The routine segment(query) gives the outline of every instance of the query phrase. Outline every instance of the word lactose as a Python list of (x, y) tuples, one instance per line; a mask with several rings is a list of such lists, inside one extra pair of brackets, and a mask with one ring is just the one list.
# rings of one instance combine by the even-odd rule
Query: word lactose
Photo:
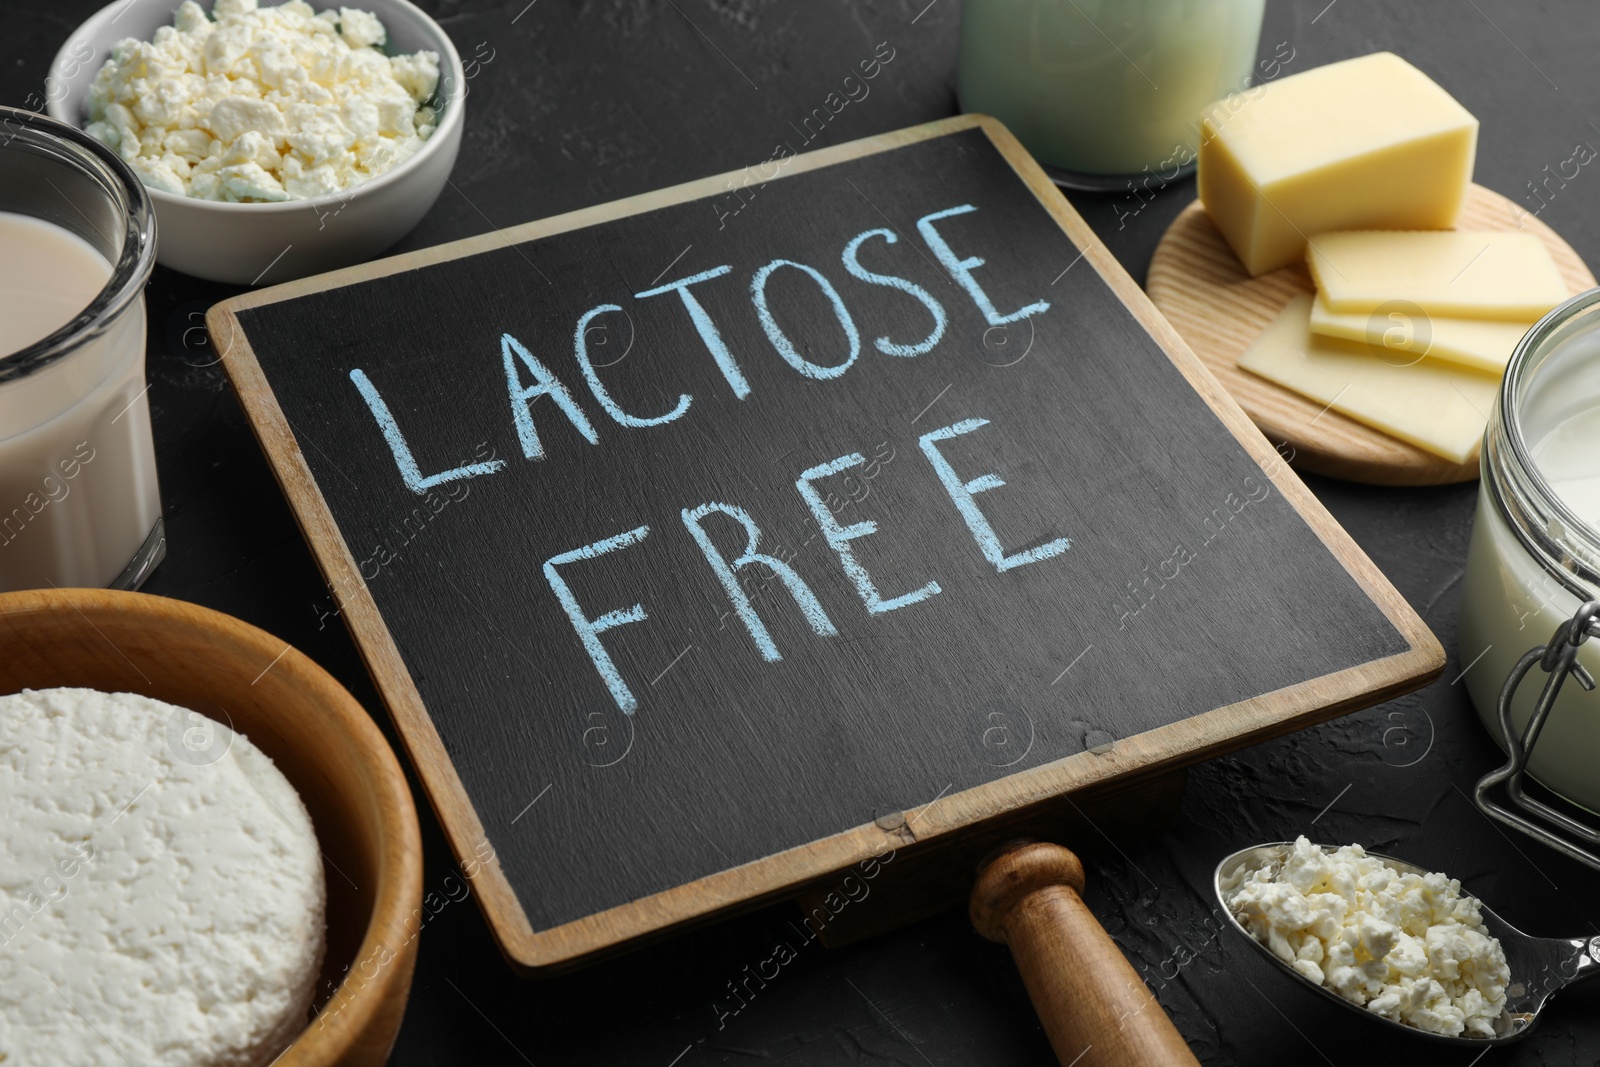
[[(803, 378), (817, 380), (839, 379), (863, 355), (863, 332), (826, 274), (812, 265), (780, 257), (756, 269), (747, 282), (752, 309), (776, 355)], [(760, 549), (762, 531), (754, 518), (735, 502), (706, 501), (681, 508), (682, 532), (698, 546), (761, 657), (771, 663), (783, 657), (738, 576), (748, 566), (775, 575), (815, 634), (830, 638), (839, 631), (806, 581), (788, 562)], [(612, 698), (624, 713), (632, 714), (639, 703), (602, 642), (601, 634), (620, 626), (645, 622), (649, 613), (641, 602), (590, 617), (562, 576), (562, 568), (638, 546), (653, 534), (651, 525), (644, 524), (544, 560), (543, 574)], [(921, 603), (942, 592), (936, 578), (899, 595), (884, 595), (857, 556), (852, 543), (877, 532), (877, 522), (867, 519), (842, 526), (817, 483), (868, 465), (861, 451), (851, 451), (802, 471), (793, 485), (870, 615), (879, 615)], [(984, 418), (967, 418), (920, 435), (918, 444), (984, 557), (1000, 573), (1060, 555), (1071, 543), (1063, 537), (1009, 554), (977, 503), (977, 497), (1007, 484), (995, 473), (958, 472), (941, 450), (942, 443), (990, 425)], [(565, 383), (519, 339), (505, 332), (500, 345), (511, 419), (525, 459), (540, 460), (545, 454), (531, 404), (547, 396), (549, 418), (565, 419), (590, 446), (600, 443), (596, 422)], [(814, 283), (842, 329), (848, 349), (842, 360), (826, 365), (807, 358), (773, 316), (765, 295), (769, 280), (780, 271), (795, 272)], [(885, 357), (914, 358), (930, 352), (945, 336), (947, 310), (926, 289), (907, 279), (867, 269), (859, 254), (869, 242), (897, 243), (894, 230), (880, 227), (854, 235), (844, 246), (839, 259), (845, 271), (860, 281), (897, 290), (926, 308), (932, 328), (915, 342), (876, 337), (871, 346)], [(990, 326), (1000, 326), (1044, 312), (1051, 305), (1042, 299), (1008, 312), (1000, 310), (974, 274), (986, 262), (980, 257), (957, 255), (935, 224), (977, 210), (965, 204), (923, 215), (915, 227), (936, 260), (976, 306)], [(734, 398), (747, 399), (753, 388), (695, 290), (731, 273), (731, 266), (723, 265), (633, 294), (637, 301), (675, 295)], [(498, 457), (425, 475), (377, 387), (359, 367), (349, 375), (382, 432), (404, 485), (418, 495), (452, 481), (495, 474), (507, 466)], [(601, 316), (623, 312), (617, 304), (601, 303), (579, 316), (572, 336), (575, 363), (594, 405), (619, 428), (638, 430), (662, 426), (684, 417), (696, 399), (684, 392), (666, 412), (627, 411), (607, 389), (588, 350), (588, 335)], [(734, 555), (719, 546), (709, 530), (718, 529), (723, 542), (742, 533), (744, 547)]]

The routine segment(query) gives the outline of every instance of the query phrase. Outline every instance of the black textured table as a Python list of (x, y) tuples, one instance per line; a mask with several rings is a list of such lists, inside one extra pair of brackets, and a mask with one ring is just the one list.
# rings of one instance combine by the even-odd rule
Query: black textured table
[[(1442, 680), (1423, 692), (1194, 769), (1176, 826), (1158, 840), (1090, 843), (1087, 901), (1147, 979), (1201, 1060), (1209, 1064), (1600, 1064), (1600, 982), (1562, 996), (1525, 1044), (1483, 1053), (1408, 1040), (1385, 1047), (1387, 1033), (1298, 989), (1217, 923), (1208, 883), (1216, 860), (1241, 845), (1306, 833), (1319, 841), (1356, 841), (1453, 874), (1522, 928), (1545, 935), (1600, 934), (1600, 876), (1499, 830), (1469, 804), (1472, 783), (1500, 759), (1465, 698), (1453, 639), (1475, 487), (1383, 490), (1312, 478), (1312, 488), (1436, 631), (1452, 655)], [(767, 160), (780, 140), (802, 148), (801, 124), (865, 57), (893, 53), (866, 96), (849, 102), (803, 147), (819, 147), (951, 114), (958, 0), (468, 0), (424, 3), (449, 30), (472, 71), (466, 137), (450, 187), (400, 249), (421, 247)], [(393, 1064), (769, 1064), (1042, 1065), (1055, 1062), (1005, 950), (980, 940), (956, 912), (840, 951), (809, 944), (738, 1006), (726, 988), (771, 956), (794, 911), (783, 905), (733, 919), (562, 978), (526, 984), (510, 976), (472, 903), (450, 902), (425, 925), (415, 985)], [(1293, 49), (1286, 73), (1388, 47), (1427, 70), (1482, 120), (1476, 178), (1552, 224), (1592, 264), (1600, 263), (1600, 172), (1576, 164), (1600, 144), (1600, 17), (1589, 0), (1269, 0), (1262, 55)], [(229, 612), (286, 638), (328, 667), (389, 727), (331, 601), (203, 335), (203, 310), (234, 290), (158, 269), (148, 289), (150, 396), (171, 553), (146, 589)], [(0, 9), (0, 103), (40, 107), (48, 59), (97, 0), (4, 1)], [(1072, 200), (1137, 279), (1166, 224), (1194, 195), (1187, 181), (1150, 200), (1132, 193)], [(443, 895), (459, 876), (425, 803), (426, 889)]]

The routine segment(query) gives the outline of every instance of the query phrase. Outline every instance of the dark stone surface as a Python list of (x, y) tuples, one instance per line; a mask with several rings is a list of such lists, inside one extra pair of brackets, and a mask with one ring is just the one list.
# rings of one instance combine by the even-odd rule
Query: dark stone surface
[[(1526, 1043), (1484, 1055), (1387, 1035), (1293, 987), (1244, 944), (1213, 933), (1208, 876), (1218, 857), (1241, 845), (1307, 833), (1322, 841), (1357, 841), (1454, 874), (1516, 924), (1545, 936), (1600, 933), (1600, 876), (1498, 831), (1467, 802), (1472, 783), (1500, 759), (1454, 679), (1456, 613), (1475, 488), (1383, 490), (1313, 478), (1313, 489), (1452, 650), (1443, 679), (1424, 692), (1196, 768), (1176, 827), (1162, 838), (1090, 855), (1087, 900), (1143, 973), (1205, 1064), (1361, 1063), (1590, 1065), (1600, 1061), (1600, 984), (1565, 993)], [(466, 56), (479, 56), (463, 150), (450, 188), (402, 248), (419, 247), (757, 162), (882, 40), (896, 55), (865, 100), (846, 106), (811, 146), (841, 142), (951, 113), (957, 0), (639, 0), (435, 1), (430, 4)], [(981, 942), (955, 912), (840, 952), (809, 945), (737, 1013), (718, 1020), (725, 984), (770, 955), (794, 911), (782, 905), (712, 926), (566, 977), (525, 984), (510, 977), (474, 907), (451, 903), (429, 923), (396, 1064), (803, 1064), (1004, 1065), (1054, 1062), (1004, 949)], [(327, 612), (327, 593), (232, 396), (197, 330), (204, 307), (234, 291), (158, 269), (149, 289), (151, 398), (171, 553), (147, 589), (228, 611), (291, 640), (334, 672), (385, 721), (349, 639)], [(1425, 68), (1483, 120), (1476, 179), (1534, 210), (1526, 184), (1571, 156), (1577, 141), (1600, 144), (1600, 24), (1587, 0), (1384, 2), (1380, 0), (1271, 0), (1262, 54), (1289, 41), (1293, 70), (1389, 47)], [(48, 59), (96, 0), (0, 5), (0, 102), (38, 107)], [(1194, 193), (1186, 181), (1146, 204), (1127, 196), (1075, 197), (1074, 202), (1138, 278), (1164, 226)], [(1600, 261), (1600, 181), (1587, 169), (1561, 187), (1541, 214), (1591, 262)], [(426, 888), (438, 890), (455, 869), (425, 804)]]

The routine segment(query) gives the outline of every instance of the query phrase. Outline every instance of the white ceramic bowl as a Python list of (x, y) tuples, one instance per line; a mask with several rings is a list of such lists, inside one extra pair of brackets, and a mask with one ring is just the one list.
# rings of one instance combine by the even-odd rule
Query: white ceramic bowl
[[(411, 230), (441, 193), (455, 162), (464, 126), (465, 76), (461, 59), (445, 30), (408, 0), (348, 0), (343, 4), (312, 0), (312, 7), (352, 6), (377, 14), (389, 32), (387, 50), (397, 54), (428, 50), (440, 54), (441, 111), (435, 132), (414, 155), (353, 191), (318, 198), (272, 203), (236, 204), (198, 200), (149, 189), (157, 218), (157, 261), (167, 267), (202, 278), (244, 285), (267, 285), (337, 268), (375, 257)], [(115, 43), (129, 37), (150, 40), (159, 26), (170, 25), (181, 0), (115, 0), (76, 29), (55, 56), (47, 83), (47, 109), (53, 118), (82, 128), (86, 123), (89, 86)], [(211, 0), (198, 0), (209, 12)]]

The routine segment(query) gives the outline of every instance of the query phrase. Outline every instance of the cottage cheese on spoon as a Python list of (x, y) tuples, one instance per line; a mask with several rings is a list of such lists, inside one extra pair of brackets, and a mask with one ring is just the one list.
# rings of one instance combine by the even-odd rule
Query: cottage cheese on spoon
[(7, 1067), (260, 1067), (271, 1062), (306, 1027), (323, 951), (325, 895), (321, 858), (308, 813), (291, 784), (248, 739), (196, 713), (141, 696), (54, 688), (0, 697), (0, 1062)]
[(1252, 872), (1226, 899), (1230, 909), (1250, 933), (1303, 976), (1380, 1015), (1440, 1035), (1493, 1037), (1495, 1021), (1504, 1009), (1509, 970), (1502, 947), (1484, 928), (1477, 900), (1460, 892), (1460, 882), (1438, 873), (1401, 873), (1365, 853), (1359, 844), (1344, 846), (1330, 854), (1301, 836), (1280, 869), (1269, 867)]
[(429, 103), (440, 81), (437, 52), (389, 57), (380, 50), (388, 35), (377, 16), (349, 7), (318, 12), (301, 0), (258, 10), (256, 0), (216, 0), (211, 18), (192, 0), (187, 0), (176, 10), (174, 25), (160, 27), (150, 43), (129, 38), (118, 43), (90, 87), (88, 132), (118, 152), (147, 186), (168, 193), (215, 201), (260, 202), (320, 197), (354, 188), (413, 155), (432, 134), (437, 116)]

